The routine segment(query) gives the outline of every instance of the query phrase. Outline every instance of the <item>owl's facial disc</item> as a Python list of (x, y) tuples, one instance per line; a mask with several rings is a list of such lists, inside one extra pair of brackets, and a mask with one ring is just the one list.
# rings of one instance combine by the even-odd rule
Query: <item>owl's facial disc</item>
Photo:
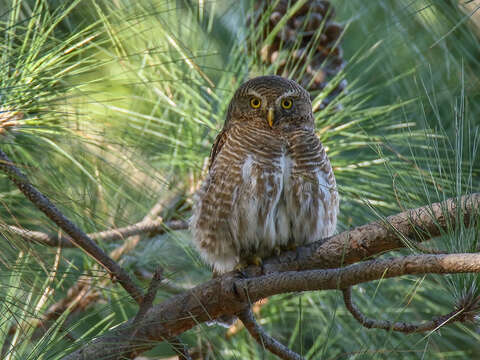
[(267, 116), (267, 120), (270, 127), (271, 128), (273, 128), (274, 116), (274, 109), (270, 107), (271, 108), (268, 108)]

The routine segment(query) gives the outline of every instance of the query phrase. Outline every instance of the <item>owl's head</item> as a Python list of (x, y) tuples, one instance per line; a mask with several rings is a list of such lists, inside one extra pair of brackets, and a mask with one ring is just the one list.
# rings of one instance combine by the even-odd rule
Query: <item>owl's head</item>
[(295, 81), (278, 76), (260, 76), (247, 81), (240, 86), (235, 93), (230, 103), (228, 111), (225, 125), (230, 126), (247, 122), (252, 123), (261, 128), (269, 129), (273, 131), (285, 131), (294, 130), (300, 128), (309, 128), (313, 129), (314, 125), (311, 102), (309, 93)]

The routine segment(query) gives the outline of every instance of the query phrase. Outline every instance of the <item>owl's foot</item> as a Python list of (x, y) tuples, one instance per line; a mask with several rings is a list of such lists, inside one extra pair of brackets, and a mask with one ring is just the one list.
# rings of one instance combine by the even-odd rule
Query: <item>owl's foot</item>
[(241, 261), (235, 266), (233, 270), (240, 272), (241, 272), (246, 268), (248, 267), (248, 263), (247, 262), (242, 260), (243, 261)]
[(260, 266), (264, 263), (263, 262), (262, 258), (256, 255), (252, 255), (242, 260), (234, 267), (234, 270), (241, 271), (251, 265)]
[(252, 255), (248, 260), (248, 261), (251, 265), (260, 266), (264, 263), (263, 262), (262, 258), (256, 255)]
[(279, 256), (282, 252), (283, 251), (282, 247), (277, 245), (277, 246), (274, 247), (273, 251), (273, 255), (275, 256)]

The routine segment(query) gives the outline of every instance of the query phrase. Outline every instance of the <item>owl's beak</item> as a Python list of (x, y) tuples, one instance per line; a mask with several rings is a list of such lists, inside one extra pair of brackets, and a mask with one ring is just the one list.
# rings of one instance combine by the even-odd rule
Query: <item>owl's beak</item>
[(274, 116), (274, 112), (273, 108), (269, 108), (268, 111), (267, 116), (267, 120), (270, 127), (273, 128)]

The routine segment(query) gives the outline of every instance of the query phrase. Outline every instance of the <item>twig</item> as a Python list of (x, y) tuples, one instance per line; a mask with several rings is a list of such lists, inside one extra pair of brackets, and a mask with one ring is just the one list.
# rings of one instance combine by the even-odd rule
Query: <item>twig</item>
[[(149, 288), (135, 317), (132, 322), (132, 331), (131, 338), (134, 339), (137, 332), (138, 327), (144, 319), (149, 309), (153, 306), (153, 302), (155, 298), (157, 292), (162, 280), (162, 276), (163, 270), (159, 266), (155, 271), (152, 279), (150, 283)], [(192, 360), (189, 354), (187, 346), (177, 337), (176, 337), (169, 340), (168, 342), (172, 347), (179, 355), (179, 360)], [(135, 357), (137, 349), (130, 355)]]
[(63, 248), (72, 248), (77, 246), (73, 243), (66, 237), (53, 235), (38, 231), (34, 231), (25, 229), (12, 225), (0, 224), (0, 229), (6, 232), (22, 237), (23, 239), (38, 243), (49, 246), (59, 246)]
[(367, 328), (376, 328), (390, 331), (394, 331), (408, 333), (432, 331), (445, 325), (458, 321), (462, 321), (465, 319), (461, 316), (463, 309), (457, 309), (447, 314), (433, 318), (432, 320), (419, 324), (403, 322), (393, 322), (385, 320), (375, 320), (365, 316), (352, 301), (352, 287), (347, 288), (342, 290), (346, 308), (361, 325)]
[(133, 335), (135, 334), (136, 330), (135, 330), (145, 317), (148, 310), (152, 307), (154, 299), (155, 299), (157, 292), (162, 280), (163, 269), (159, 266), (155, 271), (152, 279), (149, 286), (147, 293), (144, 297), (137, 313), (132, 323), (133, 331)]
[(143, 298), (142, 290), (135, 284), (126, 271), (122, 268), (112, 259), (93, 241), (79, 228), (60, 212), (55, 205), (29, 182), (27, 178), (12, 162), (4, 152), (0, 149), (0, 170), (4, 172), (8, 177), (31, 202), (58, 226), (69, 235), (77, 246), (82, 249), (93, 258), (109, 272), (113, 277), (117, 278), (119, 282), (138, 304)]
[[(88, 234), (88, 237), (93, 240), (108, 242), (125, 239), (132, 236), (150, 233), (154, 233), (157, 235), (163, 234), (168, 230), (181, 230), (188, 229), (188, 223), (183, 220), (173, 220), (165, 222), (161, 218), (153, 220), (143, 220), (134, 224), (119, 228), (102, 231)], [(16, 226), (10, 225), (0, 224), (0, 228), (12, 233), (18, 235), (27, 240), (39, 243), (48, 246), (60, 246), (64, 248), (72, 248), (76, 247), (69, 237), (49, 234), (43, 232), (24, 229)]]
[(285, 360), (304, 360), (305, 358), (296, 353), (276, 340), (266, 333), (264, 329), (256, 322), (254, 315), (250, 306), (244, 310), (238, 313), (237, 315), (244, 325), (247, 330), (254, 339), (262, 346), (274, 354)]
[[(164, 208), (164, 201), (162, 200), (157, 202), (143, 218), (142, 222), (146, 224), (154, 221), (154, 219), (158, 218), (163, 210), (168, 210), (177, 206), (179, 201), (179, 196), (175, 196), (172, 200), (170, 200), (168, 205)], [(131, 251), (137, 246), (141, 239), (140, 233), (141, 235), (145, 232), (141, 232), (133, 237), (128, 238), (123, 245), (116, 249), (111, 252), (110, 255), (113, 259), (118, 260), (123, 255)], [(172, 226), (171, 230), (180, 229), (185, 229), (189, 227), (186, 221), (180, 220), (171, 220), (170, 225)], [(154, 233), (159, 234), (165, 231), (163, 227), (159, 226), (158, 228), (153, 227), (150, 233)], [(159, 217), (158, 221), (162, 220)]]
[(135, 344), (135, 338), (139, 327), (143, 321), (149, 309), (153, 306), (153, 302), (156, 296), (159, 287), (162, 280), (163, 269), (159, 267), (155, 270), (154, 275), (150, 283), (148, 290), (141, 303), (138, 311), (131, 324), (131, 328), (130, 341), (132, 350), (128, 357), (133, 358), (137, 355), (137, 352), (141, 352), (142, 346), (136, 347)]

